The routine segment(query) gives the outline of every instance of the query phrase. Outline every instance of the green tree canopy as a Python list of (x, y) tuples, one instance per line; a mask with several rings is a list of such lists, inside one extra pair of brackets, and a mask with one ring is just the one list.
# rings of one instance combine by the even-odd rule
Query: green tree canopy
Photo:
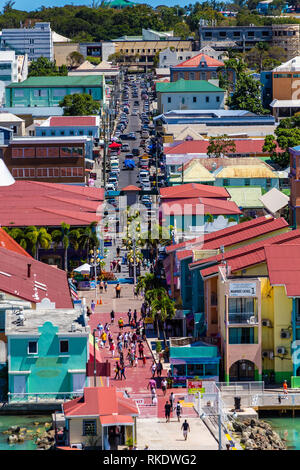
[(47, 57), (40, 57), (36, 60), (34, 60), (30, 63), (28, 71), (28, 77), (37, 76), (66, 76), (68, 73), (67, 67), (65, 65), (57, 67), (54, 61), (50, 61)]
[(226, 156), (226, 154), (230, 154), (235, 153), (236, 149), (235, 141), (229, 137), (227, 136), (229, 135), (223, 134), (225, 135), (217, 136), (211, 136), (209, 139), (209, 144), (207, 149), (207, 153), (209, 157), (213, 157), (218, 158)]
[(240, 73), (235, 85), (235, 89), (232, 95), (228, 97), (227, 104), (231, 109), (238, 110), (247, 110), (253, 113), (258, 114), (265, 114), (270, 111), (264, 109), (261, 102), (261, 87), (260, 82), (251, 76), (244, 72)]
[(100, 108), (100, 104), (96, 101), (88, 94), (73, 94), (71, 95), (66, 95), (62, 101), (60, 101), (59, 106), (64, 108), (64, 116), (76, 116), (95, 115), (99, 113)]
[[(275, 135), (266, 135), (265, 142), (263, 147), (263, 151), (270, 152), (272, 160), (283, 168), (285, 168), (290, 164), (290, 159), (289, 148), (294, 147), (300, 145), (300, 115), (295, 115), (295, 116), (281, 120), (278, 126), (275, 131)], [(277, 147), (276, 142), (282, 151), (280, 152), (276, 151)]]

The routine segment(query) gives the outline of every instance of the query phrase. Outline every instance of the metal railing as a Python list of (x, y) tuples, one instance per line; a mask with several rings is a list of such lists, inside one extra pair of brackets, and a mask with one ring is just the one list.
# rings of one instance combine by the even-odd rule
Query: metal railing
[(40, 403), (59, 402), (63, 402), (79, 397), (83, 395), (83, 390), (75, 392), (56, 392), (34, 393), (14, 393), (8, 392), (8, 403)]
[(246, 313), (242, 314), (238, 313), (229, 313), (228, 317), (229, 321), (229, 324), (257, 324), (258, 322), (258, 317), (253, 313)]
[(223, 398), (223, 395), (232, 395), (232, 396), (244, 394), (244, 395), (249, 394), (262, 394), (264, 391), (264, 381), (244, 381), (239, 382), (216, 382), (216, 385), (219, 389)]

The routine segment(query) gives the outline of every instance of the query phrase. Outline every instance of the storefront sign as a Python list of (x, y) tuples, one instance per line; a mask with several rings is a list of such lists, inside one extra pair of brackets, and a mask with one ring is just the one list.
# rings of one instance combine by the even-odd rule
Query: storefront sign
[(188, 393), (191, 394), (195, 394), (199, 392), (202, 394), (205, 393), (205, 390), (202, 385), (202, 381), (199, 381), (187, 380), (187, 385)]
[(256, 283), (230, 283), (229, 286), (229, 296), (232, 297), (247, 297), (256, 296)]

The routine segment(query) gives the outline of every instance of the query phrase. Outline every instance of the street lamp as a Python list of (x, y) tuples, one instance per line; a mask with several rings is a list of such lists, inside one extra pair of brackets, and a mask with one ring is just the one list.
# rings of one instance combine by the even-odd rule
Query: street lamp
[(93, 329), (93, 340), (94, 356), (94, 387), (96, 387), (96, 342), (95, 333), (97, 330), (98, 329)]
[[(94, 267), (95, 285), (95, 299), (97, 304), (97, 267), (100, 263), (101, 262), (100, 253), (99, 249), (94, 248), (93, 250), (90, 250), (90, 256), (91, 254), (90, 260), (90, 264)], [(100, 274), (101, 272), (101, 265), (100, 267)]]

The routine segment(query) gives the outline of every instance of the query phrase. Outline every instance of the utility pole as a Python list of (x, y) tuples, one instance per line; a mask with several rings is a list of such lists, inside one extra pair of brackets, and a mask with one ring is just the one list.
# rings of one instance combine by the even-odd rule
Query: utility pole
[(136, 285), (136, 240), (137, 239), (133, 238), (133, 261), (134, 277), (134, 285)]

